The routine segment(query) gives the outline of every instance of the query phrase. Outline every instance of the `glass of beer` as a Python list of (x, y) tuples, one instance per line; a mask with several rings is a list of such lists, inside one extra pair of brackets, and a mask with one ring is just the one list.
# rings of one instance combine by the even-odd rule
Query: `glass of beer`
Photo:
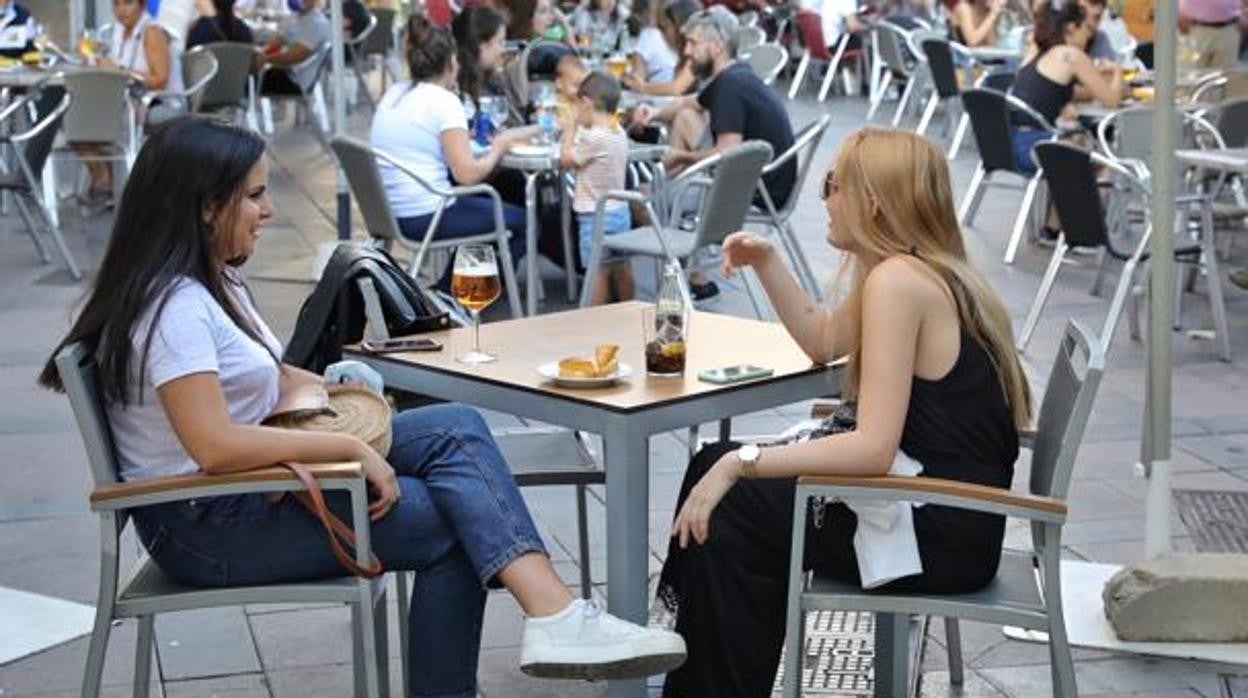
[(627, 56), (615, 54), (607, 58), (605, 63), (609, 73), (617, 79), (622, 79), (629, 67), (629, 60)]
[(474, 350), (457, 357), (458, 362), (478, 364), (495, 361), (497, 357), (481, 351), (479, 312), (495, 301), (501, 294), (501, 283), (494, 250), (489, 244), (467, 244), (458, 247), (455, 254), (451, 290), (458, 303), (469, 310), (474, 322)]

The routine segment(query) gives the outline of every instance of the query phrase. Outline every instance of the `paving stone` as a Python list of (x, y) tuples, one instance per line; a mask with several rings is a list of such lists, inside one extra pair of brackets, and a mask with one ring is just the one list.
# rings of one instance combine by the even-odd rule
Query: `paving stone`
[[(81, 687), (89, 642), (86, 636), (0, 667), (0, 695), (6, 698), (61, 693), (77, 695)], [(102, 678), (102, 685), (117, 690), (115, 695), (130, 695), (134, 676), (133, 672), (137, 623), (130, 621), (112, 627)], [(154, 661), (152, 683), (154, 696), (159, 685), (157, 668)]]
[(161, 659), (162, 675), (166, 680), (176, 680), (261, 672), (262, 667), (253, 642), (243, 607), (226, 607), (157, 615), (156, 628), (157, 647)]
[(1007, 694), (1000, 690), (973, 670), (965, 669), (963, 679), (963, 683), (956, 686), (951, 684), (948, 671), (932, 671), (924, 672), (921, 678), (919, 697), (924, 698), (944, 698), (948, 696), (955, 696), (963, 698), (1004, 698)]
[(166, 698), (270, 698), (271, 694), (269, 690), (268, 681), (263, 674), (254, 673), (252, 674), (236, 674), (229, 676), (205, 679), (192, 679), (176, 681), (166, 680), (164, 687)]

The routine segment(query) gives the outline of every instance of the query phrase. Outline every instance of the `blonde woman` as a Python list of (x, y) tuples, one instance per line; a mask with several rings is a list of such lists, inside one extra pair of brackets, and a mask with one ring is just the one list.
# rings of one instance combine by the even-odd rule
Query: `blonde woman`
[[(733, 234), (723, 242), (725, 273), (747, 265), (756, 271), (789, 333), (815, 363), (848, 355), (843, 392), (858, 401), (856, 430), (762, 449), (727, 444), (708, 447), (693, 459), (681, 489), (659, 595), (677, 617), (676, 629), (688, 643), (688, 662), (667, 677), (664, 696), (769, 696), (783, 640), (795, 476), (808, 475), (880, 476), (888, 472), (900, 450), (923, 465), (926, 475), (1005, 488), (1011, 484), (1019, 431), (1030, 423), (1030, 390), (1014, 353), (1009, 315), (982, 275), (969, 263), (956, 219), (945, 156), (930, 142), (910, 133), (867, 128), (852, 134), (843, 144), (824, 184), (829, 243), (842, 251), (853, 282), (843, 300), (833, 308), (822, 307), (802, 290), (768, 240), (747, 231)], [(950, 593), (980, 589), (996, 575), (1005, 525), (1001, 517), (929, 505), (913, 511), (923, 572), (891, 582), (887, 587)], [(844, 504), (828, 504), (818, 517), (808, 515), (805, 566), (854, 584), (861, 581), (852, 542), (857, 520)]]

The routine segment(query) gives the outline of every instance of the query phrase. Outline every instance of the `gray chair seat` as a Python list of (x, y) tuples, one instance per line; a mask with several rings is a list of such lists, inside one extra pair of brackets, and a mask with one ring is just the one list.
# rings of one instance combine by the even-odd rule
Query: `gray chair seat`
[(14, 172), (4, 173), (0, 174), (0, 190), (4, 190), (11, 191), (15, 190), (24, 192), (32, 190), (21, 172)]
[[(604, 248), (619, 253), (629, 255), (643, 255), (661, 257), (664, 253), (653, 226), (646, 226), (621, 233), (605, 236), (603, 244)], [(696, 236), (694, 232), (671, 228), (664, 228), (663, 232), (674, 255), (681, 258), (687, 257), (695, 250)]]
[[(865, 596), (860, 586), (816, 576), (807, 590), (812, 598), (806, 607), (854, 611), (893, 611), (939, 616), (951, 616), (988, 623), (998, 622), (999, 614), (994, 608), (1006, 607), (1019, 611), (1036, 613), (1038, 619), (1044, 616), (1044, 602), (1036, 579), (1034, 559), (1030, 552), (1003, 549), (997, 577), (985, 588), (970, 593), (949, 595), (880, 592)], [(898, 600), (894, 608), (888, 608), (890, 598)]]

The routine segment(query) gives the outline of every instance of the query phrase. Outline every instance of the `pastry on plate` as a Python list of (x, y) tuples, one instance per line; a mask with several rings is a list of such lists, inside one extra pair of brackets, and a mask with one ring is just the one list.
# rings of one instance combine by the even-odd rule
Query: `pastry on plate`
[(614, 375), (618, 369), (618, 358), (619, 346), (612, 344), (603, 344), (596, 346), (593, 359), (588, 359), (581, 357), (570, 357), (562, 359), (558, 362), (558, 370), (560, 378), (604, 378)]

